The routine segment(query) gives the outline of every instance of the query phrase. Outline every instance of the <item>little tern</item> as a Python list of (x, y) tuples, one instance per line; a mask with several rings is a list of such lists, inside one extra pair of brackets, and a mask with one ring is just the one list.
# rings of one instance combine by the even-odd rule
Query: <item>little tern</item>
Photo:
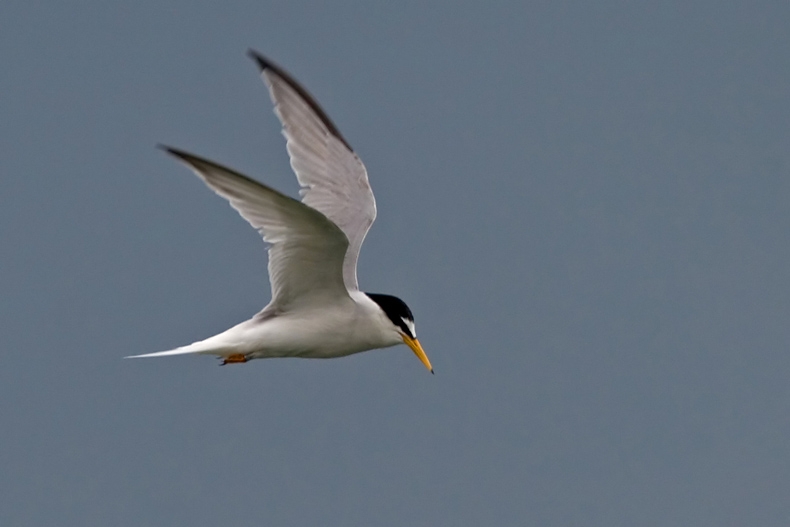
[(406, 344), (432, 374), (433, 368), (416, 336), (413, 313), (401, 299), (390, 295), (366, 293), (359, 290), (356, 269), (360, 247), (376, 215), (375, 201), (364, 164), (313, 97), (283, 69), (251, 49), (248, 54), (257, 63), (274, 105), (274, 110), (282, 125), (291, 166), (301, 187), (299, 201), (217, 163), (168, 146), (160, 147), (193, 170), (211, 190), (228, 201), (232, 207), (260, 233), (268, 246), (268, 270), (271, 289), (271, 302), (250, 319), (210, 338), (168, 351), (133, 356), (128, 358), (158, 357), (189, 354), (216, 355), (224, 364), (244, 363), (254, 359), (281, 357), (334, 358), (374, 349)]

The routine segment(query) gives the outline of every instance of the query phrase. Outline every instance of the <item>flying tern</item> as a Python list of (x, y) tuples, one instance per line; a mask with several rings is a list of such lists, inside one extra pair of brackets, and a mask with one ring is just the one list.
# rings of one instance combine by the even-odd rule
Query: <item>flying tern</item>
[(376, 215), (376, 206), (365, 166), (346, 140), (312, 96), (283, 69), (257, 52), (250, 50), (248, 54), (257, 63), (274, 105), (274, 110), (282, 125), (291, 165), (301, 187), (301, 201), (289, 197), (255, 180), (207, 159), (167, 146), (160, 147), (193, 170), (211, 190), (228, 201), (232, 207), (260, 233), (268, 246), (268, 270), (271, 289), (271, 302), (252, 318), (210, 338), (171, 350), (128, 357), (135, 358), (198, 354), (219, 356), (223, 364), (244, 363), (254, 359), (281, 357), (334, 358), (405, 343), (432, 374), (433, 368), (416, 336), (413, 314), (404, 302), (395, 296), (361, 292), (358, 286), (356, 267), (361, 245)]

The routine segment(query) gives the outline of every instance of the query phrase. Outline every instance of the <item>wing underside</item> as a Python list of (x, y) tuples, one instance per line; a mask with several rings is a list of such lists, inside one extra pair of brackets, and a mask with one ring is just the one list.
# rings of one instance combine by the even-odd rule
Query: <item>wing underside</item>
[(250, 178), (203, 158), (169, 147), (162, 148), (186, 164), (217, 194), (228, 200), (231, 206), (258, 231), (269, 245), (269, 275), (272, 291), (271, 305), (280, 311), (308, 303), (315, 303), (349, 296), (342, 278), (342, 266), (348, 243), (345, 234), (321, 213)]
[(292, 167), (302, 188), (301, 193), (303, 203), (321, 212), (344, 232), (350, 243), (344, 259), (343, 270), (344, 283), (349, 290), (358, 290), (356, 270), (359, 251), (366, 235), (376, 216), (376, 205), (364, 165), (333, 123), (308, 92), (287, 73), (271, 61), (254, 51), (250, 51), (250, 55), (260, 67), (262, 77), (269, 89), (276, 113), (282, 124)]

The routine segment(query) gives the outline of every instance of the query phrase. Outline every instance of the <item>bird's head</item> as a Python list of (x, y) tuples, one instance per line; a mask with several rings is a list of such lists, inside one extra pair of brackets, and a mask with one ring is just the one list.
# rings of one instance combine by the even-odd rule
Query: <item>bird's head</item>
[(390, 295), (366, 293), (382, 310), (394, 327), (393, 328), (398, 334), (402, 340), (414, 353), (431, 373), (433, 373), (433, 369), (429, 360), (416, 337), (414, 321), (411, 311), (407, 305), (400, 299)]

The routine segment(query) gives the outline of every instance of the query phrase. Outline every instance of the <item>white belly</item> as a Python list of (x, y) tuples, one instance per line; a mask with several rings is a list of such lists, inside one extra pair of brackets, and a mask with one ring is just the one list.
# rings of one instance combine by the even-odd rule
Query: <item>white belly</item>
[(374, 309), (364, 303), (348, 302), (342, 305), (278, 315), (261, 321), (248, 320), (222, 333), (198, 343), (205, 353), (227, 355), (241, 353), (251, 358), (295, 357), (314, 358), (331, 358), (344, 356), (372, 349), (393, 346), (403, 342), (388, 322)]

